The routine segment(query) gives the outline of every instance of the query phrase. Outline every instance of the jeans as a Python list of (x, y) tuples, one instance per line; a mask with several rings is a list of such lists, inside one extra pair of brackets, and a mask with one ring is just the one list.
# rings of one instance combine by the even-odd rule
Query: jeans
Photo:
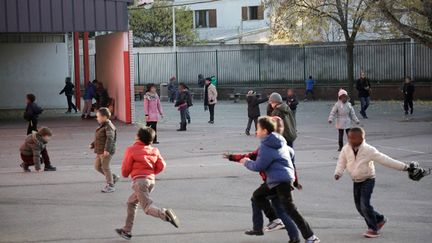
[(255, 128), (255, 132), (257, 129), (257, 127), (258, 117), (252, 118), (249, 117), (247, 126), (246, 131), (249, 132), (250, 132), (251, 127), (252, 123), (253, 122), (254, 122)]
[(312, 89), (307, 89), (305, 93), (305, 99), (307, 99), (309, 94), (311, 95), (313, 100), (315, 100), (315, 98), (314, 93)]
[(181, 122), (182, 124), (186, 124), (187, 118), (186, 119), (187, 115), (186, 116), (187, 112), (187, 109), (180, 109), (180, 114)]
[[(339, 148), (342, 148), (344, 144), (343, 142), (344, 130), (344, 129), (338, 129), (339, 134), (338, 138)], [(348, 136), (348, 132), (351, 130), (349, 129), (345, 129), (345, 131)]]
[(409, 109), (410, 110), (410, 114), (413, 114), (413, 98), (409, 97), (405, 97), (404, 100), (404, 106), (405, 114), (408, 114)]
[(214, 114), (215, 104), (209, 104), (208, 106), (210, 114), (210, 121), (214, 121)]
[(189, 124), (190, 122), (191, 124), (191, 119), (189, 109), (188, 107), (186, 110), (186, 118)]
[(373, 178), (362, 182), (354, 183), (353, 188), (354, 200), (356, 208), (360, 214), (364, 219), (369, 229), (376, 231), (378, 230), (377, 223), (384, 221), (384, 216), (376, 211), (374, 209), (370, 203), (371, 197), (375, 183), (375, 179)]
[(153, 122), (146, 122), (146, 126), (152, 128), (155, 132), (155, 136), (153, 142), (157, 142), (157, 122), (155, 121)]
[(88, 99), (84, 100), (84, 107), (82, 111), (82, 115), (86, 116), (90, 116), (91, 115), (92, 101), (91, 99)]
[(75, 105), (74, 105), (72, 101), (72, 96), (70, 95), (65, 96), (67, 97), (68, 109), (67, 111), (69, 112), (73, 109), (74, 109), (76, 113), (77, 109)]
[(361, 108), (360, 113), (361, 114), (364, 116), (366, 115), (366, 111), (369, 106), (370, 102), (370, 98), (369, 96), (367, 97), (360, 97)]

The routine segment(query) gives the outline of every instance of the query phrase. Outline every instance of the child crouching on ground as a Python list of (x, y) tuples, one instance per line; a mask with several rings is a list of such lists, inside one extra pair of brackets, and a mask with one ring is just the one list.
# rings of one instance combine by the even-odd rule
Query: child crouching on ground
[(23, 168), (24, 172), (30, 172), (29, 166), (34, 165), (37, 172), (41, 171), (41, 163), (44, 163), (44, 171), (56, 171), (56, 168), (51, 165), (47, 150), (46, 145), (52, 136), (52, 131), (48, 128), (44, 127), (39, 129), (36, 133), (35, 131), (28, 135), (23, 143), (20, 148), (20, 155), (23, 162), (20, 166)]
[[(299, 242), (299, 234), (296, 226), (290, 217), (286, 213), (277, 197), (273, 196), (267, 197), (261, 194), (262, 188), (267, 188), (266, 182), (266, 175), (264, 171), (259, 172), (264, 182), (260, 187), (255, 190), (251, 199), (252, 207), (252, 213), (253, 229), (245, 232), (248, 235), (263, 235), (263, 220), (262, 211), (269, 220), (269, 224), (265, 227), (265, 231), (269, 232), (284, 228), (286, 229), (291, 243)], [(259, 153), (258, 149), (248, 154), (230, 154), (228, 153), (224, 154), (224, 158), (227, 158), (231, 161), (239, 162), (242, 158), (248, 158), (255, 161)], [(271, 117), (275, 120), (277, 125), (276, 132), (282, 134), (284, 129), (284, 125), (282, 119), (278, 117)], [(301, 186), (296, 179), (296, 187), (301, 190)], [(264, 197), (260, 202), (260, 197)]]
[(359, 125), (359, 120), (356, 115), (354, 110), (350, 102), (348, 102), (348, 93), (344, 89), (340, 89), (338, 93), (338, 101), (334, 105), (330, 113), (328, 120), (330, 124), (336, 119), (336, 129), (338, 129), (339, 135), (338, 139), (339, 147), (338, 151), (341, 151), (343, 144), (343, 140), (344, 132), (348, 133), (348, 132), (352, 126), (353, 121), (354, 122)]
[(153, 191), (155, 184), (155, 176), (163, 171), (166, 165), (165, 162), (157, 148), (151, 146), (154, 140), (155, 135), (155, 131), (148, 127), (140, 128), (136, 136), (134, 144), (126, 149), (122, 166), (122, 175), (126, 178), (130, 176), (132, 179), (132, 189), (134, 191), (127, 201), (127, 214), (125, 226), (122, 228), (114, 230), (122, 237), (129, 240), (132, 237), (131, 232), (138, 204), (140, 204), (146, 214), (163, 220), (169, 222), (173, 225), (178, 228), (179, 224), (179, 220), (172, 209), (157, 208), (152, 205), (153, 202), (149, 195)]
[(97, 110), (96, 116), (99, 126), (96, 130), (95, 135), (95, 140), (90, 145), (90, 149), (93, 149), (96, 154), (95, 165), (95, 169), (106, 177), (106, 185), (101, 191), (104, 193), (111, 193), (115, 191), (114, 185), (119, 179), (119, 177), (111, 172), (110, 164), (112, 157), (115, 153), (116, 135), (116, 128), (113, 123), (109, 119), (111, 114), (108, 108), (103, 107)]
[(384, 166), (401, 171), (407, 171), (409, 167), (408, 165), (402, 162), (395, 160), (380, 152), (374, 147), (365, 142), (365, 131), (361, 128), (355, 127), (350, 130), (348, 134), (348, 144), (345, 145), (340, 153), (334, 177), (337, 181), (341, 178), (345, 169), (349, 172), (354, 183), (353, 189), (355, 205), (360, 215), (365, 219), (368, 229), (363, 235), (367, 238), (375, 238), (380, 236), (380, 231), (386, 223), (387, 219), (373, 208), (370, 201), (375, 184), (375, 172), (374, 161)]
[[(258, 121), (257, 137), (261, 139), (261, 143), (258, 156), (255, 161), (245, 158), (241, 159), (240, 163), (250, 170), (258, 172), (263, 171), (266, 173), (266, 187), (261, 188), (261, 195), (271, 196), (272, 195), (276, 195), (283, 206), (286, 212), (293, 220), (299, 229), (302, 235), (306, 240), (305, 243), (316, 243), (320, 242), (319, 238), (315, 236), (307, 221), (302, 216), (293, 202), (292, 194), (293, 184), (295, 180), (295, 168), (293, 164), (294, 154), (294, 150), (288, 146), (286, 140), (279, 134), (275, 133), (276, 129), (276, 123), (269, 117), (261, 117)], [(265, 199), (263, 196), (258, 198), (261, 201)]]

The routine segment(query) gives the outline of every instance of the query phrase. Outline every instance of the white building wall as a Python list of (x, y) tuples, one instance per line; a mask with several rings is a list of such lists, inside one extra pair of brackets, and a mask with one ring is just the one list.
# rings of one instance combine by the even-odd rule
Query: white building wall
[(0, 109), (12, 109), (25, 107), (25, 94), (30, 93), (35, 94), (37, 98), (36, 102), (44, 108), (56, 108), (67, 107), (66, 99), (64, 95), (59, 95), (59, 91), (63, 88), (65, 76), (68, 76), (68, 53), (66, 43), (0, 43), (0, 105)]
[[(238, 34), (243, 30), (243, 32), (269, 27), (268, 22), (267, 11), (264, 12), (264, 20), (254, 20), (242, 21), (242, 7), (251, 6), (257, 6), (262, 4), (260, 0), (222, 0), (220, 1), (186, 5), (189, 9), (194, 11), (197, 10), (216, 9), (217, 23), (217, 27), (213, 28), (196, 28), (199, 38), (205, 40), (213, 40), (219, 38), (232, 36)], [(267, 40), (267, 35), (262, 36), (258, 34), (256, 38), (249, 38), (249, 41), (263, 41)], [(176, 5), (177, 4), (199, 2), (203, 2), (199, 0), (175, 0)], [(194, 25), (195, 27), (195, 20)]]

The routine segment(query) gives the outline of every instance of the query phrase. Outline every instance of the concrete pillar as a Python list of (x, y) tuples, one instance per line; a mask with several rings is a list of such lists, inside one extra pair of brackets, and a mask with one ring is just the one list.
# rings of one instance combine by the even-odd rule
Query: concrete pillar
[(79, 34), (78, 32), (74, 32), (73, 34), (74, 50), (74, 71), (75, 89), (76, 107), (79, 109), (81, 109), (81, 105), (80, 104), (81, 100), (80, 79), (80, 65), (79, 46)]

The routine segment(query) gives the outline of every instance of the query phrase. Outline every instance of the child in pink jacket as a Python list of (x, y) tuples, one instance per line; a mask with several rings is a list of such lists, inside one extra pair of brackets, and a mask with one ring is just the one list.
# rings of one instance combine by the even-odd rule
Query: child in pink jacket
[[(156, 133), (157, 131), (157, 123), (159, 119), (159, 116), (163, 117), (163, 113), (162, 108), (160, 103), (160, 99), (156, 91), (156, 85), (152, 83), (147, 85), (147, 89), (145, 94), (144, 97), (144, 109), (146, 124), (146, 126), (151, 127)], [(154, 139), (153, 144), (160, 144), (157, 140), (157, 134)]]

